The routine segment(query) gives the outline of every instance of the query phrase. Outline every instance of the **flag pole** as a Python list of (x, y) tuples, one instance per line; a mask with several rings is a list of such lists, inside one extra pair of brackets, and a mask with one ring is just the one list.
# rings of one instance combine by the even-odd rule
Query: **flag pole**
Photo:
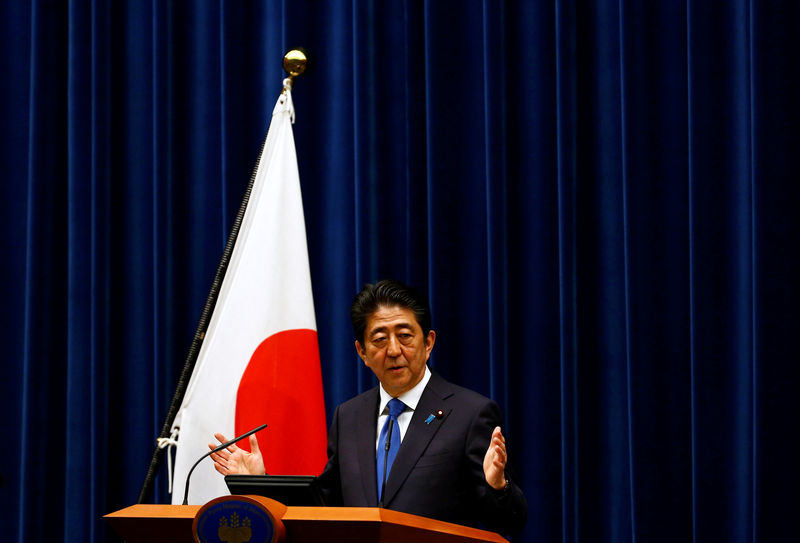
[[(265, 136), (241, 204), (225, 247), (197, 326), (195, 333), (167, 413), (138, 498), (138, 503), (144, 503), (150, 496), (155, 478), (163, 456), (164, 448), (159, 444), (169, 439), (173, 422), (181, 405), (207, 330), (231, 256), (251, 194), (266, 140)], [(297, 47), (287, 52), (283, 60), (284, 70), (289, 73), (289, 78), (292, 82), (305, 71), (307, 64), (307, 54), (305, 49)]]

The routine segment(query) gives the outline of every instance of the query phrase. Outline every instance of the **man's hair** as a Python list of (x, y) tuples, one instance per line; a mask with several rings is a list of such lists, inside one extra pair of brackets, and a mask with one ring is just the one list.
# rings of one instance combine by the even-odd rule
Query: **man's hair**
[(356, 295), (351, 306), (350, 313), (353, 330), (356, 339), (363, 347), (365, 330), (369, 317), (381, 307), (391, 307), (398, 306), (409, 309), (414, 313), (417, 321), (426, 337), (431, 328), (431, 311), (426, 297), (414, 289), (400, 282), (392, 280), (382, 280), (374, 284), (366, 284), (362, 290)]

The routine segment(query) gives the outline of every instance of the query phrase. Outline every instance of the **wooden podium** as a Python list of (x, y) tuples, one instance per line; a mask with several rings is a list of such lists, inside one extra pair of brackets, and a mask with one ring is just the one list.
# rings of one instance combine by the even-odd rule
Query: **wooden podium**
[(128, 507), (104, 516), (112, 527), (129, 543), (194, 542), (193, 524), (203, 509), (222, 500), (240, 498), (256, 503), (273, 517), (283, 533), (276, 534), (275, 543), (322, 542), (367, 543), (473, 543), (484, 542), (507, 543), (507, 540), (495, 533), (381, 508), (320, 507), (288, 507), (274, 500), (259, 496), (229, 496), (213, 500), (204, 506), (160, 505), (141, 504)]

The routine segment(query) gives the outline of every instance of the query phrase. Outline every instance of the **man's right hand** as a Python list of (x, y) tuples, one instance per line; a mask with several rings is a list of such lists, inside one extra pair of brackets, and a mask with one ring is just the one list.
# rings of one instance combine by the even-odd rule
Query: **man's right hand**
[[(238, 447), (234, 444), (218, 452), (211, 455), (216, 470), (223, 475), (236, 474), (248, 474), (261, 475), (265, 474), (265, 469), (262, 456), (260, 452), (257, 439), (255, 433), (249, 437), (250, 446), (252, 453)], [(211, 450), (228, 440), (221, 434), (216, 432), (215, 438), (220, 442), (216, 444), (210, 443), (208, 445)]]

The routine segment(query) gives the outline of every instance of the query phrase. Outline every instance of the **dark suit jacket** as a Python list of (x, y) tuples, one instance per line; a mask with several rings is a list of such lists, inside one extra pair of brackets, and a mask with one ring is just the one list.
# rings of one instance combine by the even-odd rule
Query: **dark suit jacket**
[[(501, 424), (500, 410), (495, 402), (472, 391), (449, 383), (433, 372), (414, 413), (388, 477), (384, 494), (384, 507), (391, 509), (469, 526), (479, 526), (502, 533), (514, 533), (524, 526), (527, 513), (526, 501), (520, 489), (506, 473), (511, 485), (506, 493), (497, 493), (485, 481), (483, 461), (494, 427)], [(377, 387), (340, 405), (335, 412), (328, 438), (328, 462), (319, 481), (328, 505), (374, 507), (378, 505), (376, 473), (376, 438), (379, 395)], [(425, 419), (440, 410), (444, 415), (426, 424)]]

